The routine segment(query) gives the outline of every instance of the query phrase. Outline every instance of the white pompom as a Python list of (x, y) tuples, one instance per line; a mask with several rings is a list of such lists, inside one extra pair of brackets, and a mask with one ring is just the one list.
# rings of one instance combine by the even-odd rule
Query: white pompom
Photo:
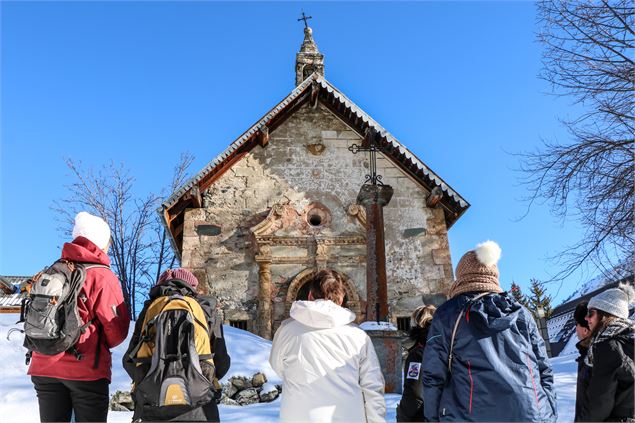
[(500, 259), (502, 250), (496, 242), (489, 240), (477, 245), (475, 252), (478, 260), (483, 264), (487, 266), (491, 266), (496, 264)]
[(623, 284), (619, 284), (618, 288), (625, 292), (627, 296), (628, 305), (629, 304), (631, 304), (635, 302), (635, 290), (632, 285), (621, 283)]

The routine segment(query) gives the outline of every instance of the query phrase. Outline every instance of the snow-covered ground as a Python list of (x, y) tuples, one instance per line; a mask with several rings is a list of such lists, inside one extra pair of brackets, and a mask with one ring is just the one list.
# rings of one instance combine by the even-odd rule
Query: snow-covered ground
[[(7, 334), (10, 329), (16, 327), (17, 314), (0, 314), (0, 416), (13, 422), (39, 422), (37, 400), (30, 379), (26, 374), (27, 367), (24, 363), (24, 349), (22, 345), (23, 335), (15, 331), (7, 341)], [(271, 342), (245, 331), (226, 326), (224, 328), (229, 352), (232, 359), (232, 366), (223, 381), (234, 375), (252, 375), (258, 371), (264, 372), (271, 383), (282, 383), (269, 364), (268, 359)], [(559, 411), (559, 422), (572, 422), (574, 414), (576, 379), (576, 370), (575, 355), (553, 358)], [(220, 406), (221, 421), (228, 422), (256, 421), (266, 423), (278, 421), (280, 400), (278, 399), (270, 403), (258, 404), (242, 407)], [(120, 365), (122, 356), (128, 343), (127, 341), (113, 351), (113, 378), (111, 386), (111, 394), (118, 390), (128, 390), (130, 386), (130, 379)], [(401, 395), (386, 394), (387, 422), (395, 422), (395, 409)], [(131, 422), (132, 412), (109, 412), (108, 422)]]

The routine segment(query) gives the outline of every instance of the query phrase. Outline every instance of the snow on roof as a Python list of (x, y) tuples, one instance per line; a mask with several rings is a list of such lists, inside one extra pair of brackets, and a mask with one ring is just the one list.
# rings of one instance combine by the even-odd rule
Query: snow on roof
[(20, 307), (23, 299), (26, 297), (26, 293), (14, 293), (16, 294), (0, 295), (0, 307)]

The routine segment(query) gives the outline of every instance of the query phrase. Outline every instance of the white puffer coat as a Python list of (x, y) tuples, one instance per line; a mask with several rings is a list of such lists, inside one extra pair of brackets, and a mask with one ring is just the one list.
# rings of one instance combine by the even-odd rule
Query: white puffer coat
[(291, 318), (284, 321), (275, 334), (269, 362), (283, 380), (282, 399), (280, 414), (280, 422), (385, 422), (384, 380), (374, 348), (368, 335), (354, 324), (355, 315), (350, 310), (343, 308), (328, 300), (294, 301), (290, 312)]

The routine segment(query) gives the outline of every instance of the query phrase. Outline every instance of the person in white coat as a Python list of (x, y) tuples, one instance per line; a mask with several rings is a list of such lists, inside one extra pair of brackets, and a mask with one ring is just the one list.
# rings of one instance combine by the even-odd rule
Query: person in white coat
[(332, 270), (321, 270), (310, 281), (309, 301), (294, 301), (290, 311), (291, 318), (284, 321), (275, 334), (269, 361), (273, 368), (283, 381), (280, 422), (385, 422), (384, 380), (374, 347), (368, 335), (354, 324), (355, 314), (342, 306), (345, 293), (342, 275)]

